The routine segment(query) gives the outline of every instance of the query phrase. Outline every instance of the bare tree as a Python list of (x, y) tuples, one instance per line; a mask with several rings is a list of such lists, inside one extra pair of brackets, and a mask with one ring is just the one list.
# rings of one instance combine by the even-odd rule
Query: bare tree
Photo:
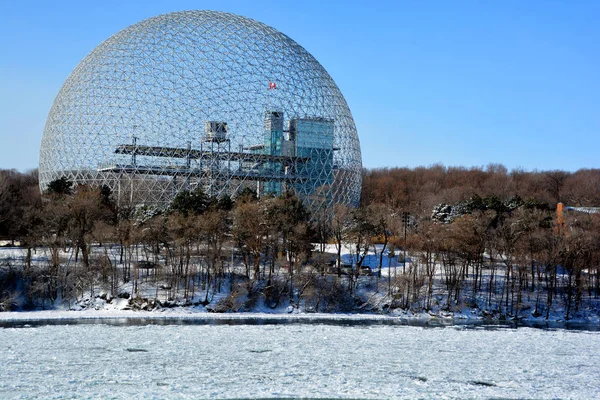
[(341, 266), (342, 268), (341, 254), (343, 243), (347, 240), (351, 228), (350, 219), (350, 209), (346, 206), (342, 204), (335, 204), (333, 210), (332, 220), (331, 224), (332, 232), (337, 254), (336, 259), (338, 277), (341, 277), (342, 271)]

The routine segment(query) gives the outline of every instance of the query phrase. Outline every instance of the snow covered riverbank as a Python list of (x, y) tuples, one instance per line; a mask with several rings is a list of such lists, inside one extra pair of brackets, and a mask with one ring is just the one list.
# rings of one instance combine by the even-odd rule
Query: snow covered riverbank
[(64, 310), (28, 311), (24, 312), (0, 312), (0, 328), (18, 326), (29, 324), (39, 326), (46, 325), (77, 324), (143, 325), (147, 324), (178, 325), (226, 324), (241, 325), (306, 324), (320, 324), (354, 326), (364, 326), (375, 325), (437, 327), (447, 326), (500, 327), (530, 327), (546, 329), (571, 329), (593, 331), (600, 331), (600, 323), (587, 321), (550, 321), (540, 320), (500, 321), (478, 318), (470, 315), (450, 316), (437, 316), (425, 313), (414, 314), (405, 312), (390, 314), (341, 314), (285, 312), (275, 313), (254, 312), (242, 313), (210, 313), (195, 307), (181, 307), (157, 311), (99, 310), (90, 309), (80, 311)]
[[(556, 298), (551, 307), (544, 306), (543, 297), (538, 292), (524, 291), (517, 310), (510, 314), (507, 308), (508, 300), (502, 293), (481, 291), (474, 295), (469, 284), (464, 288), (465, 294), (460, 301), (449, 301), (440, 267), (437, 267), (431, 293), (423, 297), (425, 286), (414, 292), (406, 288), (402, 262), (385, 256), (380, 278), (377, 274), (377, 254), (383, 250), (376, 246), (376, 252), (369, 252), (362, 265), (371, 268), (370, 273), (358, 275), (352, 289), (348, 288), (353, 278), (348, 275), (327, 274), (323, 275), (310, 269), (295, 275), (295, 285), (290, 284), (289, 276), (285, 268), (281, 269), (268, 290), (264, 281), (251, 281), (243, 276), (243, 265), (234, 265), (220, 285), (209, 285), (203, 290), (199, 281), (189, 294), (189, 289), (181, 288), (181, 282), (175, 285), (159, 280), (147, 271), (143, 271), (134, 285), (131, 281), (111, 287), (105, 282), (97, 282), (87, 290), (54, 291), (53, 296), (47, 296), (48, 289), (28, 291), (23, 289), (25, 277), (16, 278), (25, 268), (25, 248), (0, 248), (0, 270), (14, 287), (13, 291), (7, 290), (3, 309), (22, 310), (13, 312), (0, 312), (0, 321), (21, 320), (98, 319), (120, 318), (151, 319), (202, 319), (206, 320), (229, 319), (290, 319), (310, 321), (321, 319), (348, 319), (386, 321), (400, 320), (418, 324), (491, 323), (537, 325), (584, 324), (600, 328), (600, 298), (589, 293), (578, 309), (567, 312), (562, 298)], [(34, 266), (42, 269), (48, 262), (48, 249), (40, 248), (33, 258)], [(352, 264), (351, 246), (345, 245), (342, 251), (342, 262)], [(413, 259), (406, 257), (407, 271), (413, 270)], [(110, 250), (113, 258), (117, 259), (119, 246)], [(49, 311), (23, 311), (48, 307)], [(335, 252), (335, 246), (328, 245), (326, 251)], [(41, 297), (28, 297), (31, 293), (45, 294)], [(499, 274), (494, 280), (500, 282), (502, 278)], [(321, 315), (313, 311), (328, 312)]]

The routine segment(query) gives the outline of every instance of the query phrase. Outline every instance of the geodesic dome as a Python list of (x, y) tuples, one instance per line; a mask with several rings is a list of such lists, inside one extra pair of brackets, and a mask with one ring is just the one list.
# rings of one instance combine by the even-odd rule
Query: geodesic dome
[(234, 195), (247, 187), (261, 195), (293, 190), (309, 204), (358, 204), (361, 184), (361, 161), (359, 140), (351, 113), (338, 87), (322, 66), (303, 48), (287, 36), (262, 23), (233, 14), (209, 11), (187, 11), (165, 14), (142, 21), (119, 32), (102, 43), (80, 62), (64, 83), (49, 112), (41, 145), (39, 170), (41, 191), (53, 180), (64, 177), (77, 184), (108, 185), (119, 204), (167, 204), (180, 190), (200, 188), (212, 196)]

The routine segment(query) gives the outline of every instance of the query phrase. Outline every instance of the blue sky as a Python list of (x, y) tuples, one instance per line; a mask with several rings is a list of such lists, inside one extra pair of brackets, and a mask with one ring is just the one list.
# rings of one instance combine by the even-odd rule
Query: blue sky
[(484, 166), (490, 163), (503, 163), (508, 169), (520, 168), (532, 170), (600, 168), (600, 1), (447, 1), (442, 2), (390, 1), (257, 1), (126, 1), (54, 1), (0, 0), (0, 168), (30, 169), (37, 167), (39, 147), (47, 114), (63, 82), (78, 63), (97, 45), (118, 31), (145, 18), (172, 11), (195, 9), (221, 10), (247, 16), (272, 26), (289, 36), (309, 51), (325, 67), (341, 89), (352, 111), (359, 132), (365, 168), (405, 166), (411, 167), (441, 163), (447, 166)]

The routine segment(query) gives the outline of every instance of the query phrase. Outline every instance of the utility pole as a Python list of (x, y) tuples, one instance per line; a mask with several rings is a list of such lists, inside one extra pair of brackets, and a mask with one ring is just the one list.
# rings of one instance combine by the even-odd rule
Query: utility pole
[(405, 270), (406, 264), (406, 252), (407, 232), (407, 227), (409, 219), (410, 214), (409, 213), (405, 211), (406, 212), (402, 212), (402, 220), (404, 232), (403, 254), (403, 274), (407, 273), (406, 272)]

